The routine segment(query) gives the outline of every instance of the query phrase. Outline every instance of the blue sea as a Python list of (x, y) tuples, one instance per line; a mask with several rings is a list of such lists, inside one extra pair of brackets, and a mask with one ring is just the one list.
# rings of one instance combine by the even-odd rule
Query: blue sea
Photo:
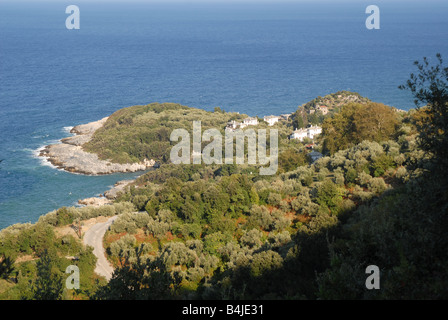
[[(416, 70), (412, 62), (425, 56), (433, 58), (438, 51), (448, 59), (448, 1), (373, 1), (380, 9), (380, 30), (368, 30), (365, 25), (367, 7), (371, 1), (246, 1), (159, 2), (105, 1), (0, 1), (0, 160), (0, 229), (15, 223), (34, 222), (43, 214), (63, 206), (75, 205), (79, 199), (94, 196), (104, 192), (117, 181), (134, 177), (139, 174), (119, 174), (96, 177), (72, 174), (58, 170), (37, 156), (39, 148), (68, 136), (72, 126), (100, 119), (123, 107), (154, 102), (173, 102), (209, 110), (219, 106), (225, 110), (260, 116), (293, 112), (300, 105), (316, 97), (341, 90), (355, 91), (375, 101), (407, 110), (414, 107), (410, 93), (396, 89)], [(65, 25), (67, 5), (76, 4), (80, 10), (80, 30), (68, 30)]]

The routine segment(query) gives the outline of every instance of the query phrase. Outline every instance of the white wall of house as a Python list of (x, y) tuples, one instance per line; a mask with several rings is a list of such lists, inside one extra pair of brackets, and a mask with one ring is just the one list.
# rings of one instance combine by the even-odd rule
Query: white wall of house
[(307, 138), (314, 139), (314, 137), (322, 132), (322, 128), (317, 126), (314, 126), (304, 129), (295, 130), (290, 136), (290, 139), (297, 139), (301, 141), (303, 141), (304, 138)]
[(297, 139), (301, 141), (308, 136), (307, 131), (306, 129), (298, 129), (300, 130), (296, 130), (291, 134), (290, 138), (293, 139)]
[(264, 117), (264, 121), (268, 123), (269, 126), (272, 126), (279, 121), (279, 117), (271, 116), (266, 116), (268, 117)]
[(244, 118), (243, 124), (247, 125), (245, 126), (250, 125), (258, 125), (258, 119), (256, 118), (246, 118), (245, 120)]

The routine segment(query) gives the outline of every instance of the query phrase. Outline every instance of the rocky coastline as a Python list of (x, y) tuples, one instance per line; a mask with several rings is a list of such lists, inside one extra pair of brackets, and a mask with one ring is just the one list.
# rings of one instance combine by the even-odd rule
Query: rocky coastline
[[(143, 171), (153, 167), (157, 167), (157, 163), (153, 160), (145, 160), (141, 163), (123, 164), (113, 163), (109, 161), (99, 159), (96, 154), (84, 151), (82, 146), (86, 143), (90, 141), (95, 131), (102, 127), (109, 117), (86, 124), (79, 125), (72, 128), (70, 132), (73, 136), (61, 139), (59, 143), (46, 146), (38, 152), (40, 157), (44, 157), (53, 165), (59, 169), (74, 173), (89, 175), (104, 175), (106, 174)], [(116, 182), (115, 186), (100, 196), (83, 199), (78, 201), (78, 205), (92, 206), (96, 207), (111, 204), (120, 192), (124, 192), (126, 187), (135, 180), (125, 180)]]
[(99, 207), (105, 205), (112, 204), (119, 194), (125, 192), (127, 187), (136, 180), (123, 180), (115, 183), (114, 187), (106, 191), (98, 197), (93, 197), (79, 200), (78, 203), (79, 205)]
[(108, 118), (106, 117), (101, 120), (76, 126), (70, 131), (74, 136), (61, 139), (60, 143), (49, 145), (40, 150), (39, 156), (44, 157), (53, 165), (58, 168), (72, 173), (76, 173), (88, 175), (100, 175), (123, 172), (132, 172), (143, 171), (156, 165), (156, 161), (146, 159), (140, 163), (133, 163), (121, 164), (99, 159), (96, 154), (84, 151), (82, 146), (91, 139), (95, 131), (104, 125)]

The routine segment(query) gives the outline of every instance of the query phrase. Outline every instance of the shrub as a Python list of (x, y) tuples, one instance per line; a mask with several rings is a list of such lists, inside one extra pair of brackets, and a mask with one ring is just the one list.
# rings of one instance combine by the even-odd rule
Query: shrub
[(387, 186), (383, 178), (373, 178), (368, 184), (368, 190), (376, 194), (380, 194), (384, 192), (387, 188)]
[(277, 247), (282, 246), (288, 244), (291, 240), (291, 234), (287, 231), (277, 233), (269, 235), (268, 240), (271, 245), (271, 247)]
[(317, 203), (323, 206), (328, 208), (336, 213), (339, 206), (342, 200), (342, 196), (341, 192), (337, 186), (337, 185), (333, 183), (330, 179), (326, 179), (325, 181), (320, 184), (317, 188), (317, 192), (316, 199)]
[(135, 195), (132, 200), (132, 204), (135, 206), (138, 211), (143, 211), (148, 200), (148, 196), (142, 195)]
[(170, 225), (166, 222), (161, 221), (150, 218), (146, 226), (147, 230), (147, 232), (153, 235), (154, 237), (158, 238), (164, 236), (169, 230), (170, 232)]
[(357, 171), (353, 168), (348, 168), (348, 169), (345, 174), (345, 180), (349, 186), (355, 183), (358, 177), (358, 175)]
[(241, 244), (250, 248), (257, 247), (261, 246), (262, 242), (263, 233), (257, 229), (254, 228), (249, 231), (245, 231), (245, 232), (240, 239)]
[(224, 245), (231, 237), (228, 236), (220, 232), (216, 232), (205, 236), (203, 242), (205, 251), (213, 255), (217, 254), (217, 251), (218, 253), (220, 247)]
[(367, 192), (363, 190), (360, 186), (355, 186), (353, 193), (352, 193), (355, 200), (357, 201), (366, 202), (364, 201), (368, 201), (375, 195), (371, 192)]
[(183, 224), (180, 228), (181, 232), (184, 236), (188, 238), (191, 237), (195, 239), (199, 239), (201, 235), (202, 231), (202, 228), (200, 224), (194, 223), (186, 223), (188, 224)]
[(113, 256), (118, 257), (122, 256), (125, 257), (132, 255), (133, 250), (136, 244), (136, 239), (134, 236), (127, 234), (111, 244), (109, 248), (110, 251)]
[(285, 217), (283, 213), (279, 210), (273, 210), (272, 215), (274, 222), (273, 220), (272, 226), (272, 230), (279, 231), (281, 231), (287, 228), (290, 224), (290, 220)]
[(58, 226), (62, 226), (67, 225), (72, 223), (74, 219), (74, 214), (72, 210), (70, 210), (66, 207), (62, 207), (56, 211), (57, 221), (56, 225)]
[(342, 173), (335, 173), (334, 176), (334, 183), (339, 186), (344, 186), (345, 181), (344, 176)]
[(264, 272), (280, 268), (283, 264), (283, 260), (281, 256), (277, 252), (270, 250), (266, 251), (263, 251), (259, 253), (254, 254), (252, 260), (250, 264), (250, 274), (255, 277), (261, 276)]
[(117, 218), (111, 226), (111, 231), (117, 233), (127, 232), (130, 233), (134, 233), (137, 231), (137, 227), (131, 216), (128, 214), (123, 214)]
[(358, 175), (359, 183), (362, 186), (367, 186), (370, 181), (372, 180), (372, 176), (364, 172), (362, 172)]
[(270, 192), (267, 201), (268, 205), (269, 204), (273, 206), (279, 207), (277, 206), (279, 206), (282, 199), (281, 195), (275, 192)]
[(248, 228), (256, 228), (258, 227), (268, 231), (271, 229), (274, 220), (273, 219), (267, 208), (263, 206), (254, 205), (251, 209), (250, 211), (250, 215), (247, 224)]
[(288, 201), (284, 200), (283, 199), (280, 203), (280, 208), (283, 212), (287, 212), (291, 210), (291, 207)]
[(407, 175), (408, 175), (407, 170), (405, 167), (399, 167), (396, 172), (396, 176), (399, 180), (400, 179), (404, 182), (406, 181)]

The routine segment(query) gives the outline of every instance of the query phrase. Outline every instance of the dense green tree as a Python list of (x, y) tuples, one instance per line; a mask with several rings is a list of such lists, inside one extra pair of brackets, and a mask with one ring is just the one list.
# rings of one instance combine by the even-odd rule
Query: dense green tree
[(62, 276), (55, 264), (55, 256), (51, 254), (45, 249), (37, 264), (37, 278), (33, 285), (33, 299), (38, 300), (58, 300), (62, 299), (63, 289), (63, 283)]
[(337, 214), (339, 208), (342, 201), (342, 196), (341, 189), (334, 183), (333, 183), (331, 179), (325, 179), (317, 188), (317, 193), (316, 200), (318, 204), (331, 210), (332, 213)]
[(308, 163), (307, 158), (305, 152), (297, 150), (298, 149), (288, 148), (280, 153), (278, 157), (278, 164), (279, 166), (278, 173), (282, 173), (290, 171), (292, 171), (297, 168), (297, 167), (302, 166)]
[(66, 207), (62, 207), (56, 211), (57, 219), (57, 224), (58, 226), (62, 226), (67, 225), (72, 223), (74, 219), (73, 212), (67, 209), (69, 208)]
[(395, 166), (395, 162), (394, 164), (393, 158), (385, 153), (384, 153), (374, 159), (370, 165), (372, 174), (376, 177), (383, 176), (387, 169), (396, 167)]
[(302, 108), (298, 108), (298, 110), (294, 113), (292, 117), (293, 119), (292, 123), (294, 129), (298, 129), (305, 128), (308, 124), (307, 116), (306, 111)]
[(399, 123), (397, 112), (391, 108), (382, 104), (371, 102), (367, 104), (361, 104), (351, 103), (343, 106), (340, 112), (333, 115), (333, 117), (325, 120), (322, 126), (323, 151), (328, 153), (333, 154), (337, 151), (353, 146), (365, 140), (374, 141), (378, 142), (392, 138), (395, 134)]
[(0, 262), (0, 279), (8, 279), (14, 271), (15, 269), (14, 264), (14, 260), (7, 256), (3, 255)]
[(419, 133), (418, 142), (421, 149), (434, 155), (433, 161), (436, 161), (438, 165), (442, 165), (445, 170), (448, 166), (448, 67), (444, 67), (441, 55), (437, 54), (438, 63), (432, 67), (429, 63), (429, 60), (425, 57), (422, 62), (414, 62), (418, 69), (418, 74), (412, 73), (406, 84), (399, 87), (401, 89), (409, 89), (414, 97), (416, 106), (421, 110), (424, 117), (419, 121), (413, 122), (417, 127)]

